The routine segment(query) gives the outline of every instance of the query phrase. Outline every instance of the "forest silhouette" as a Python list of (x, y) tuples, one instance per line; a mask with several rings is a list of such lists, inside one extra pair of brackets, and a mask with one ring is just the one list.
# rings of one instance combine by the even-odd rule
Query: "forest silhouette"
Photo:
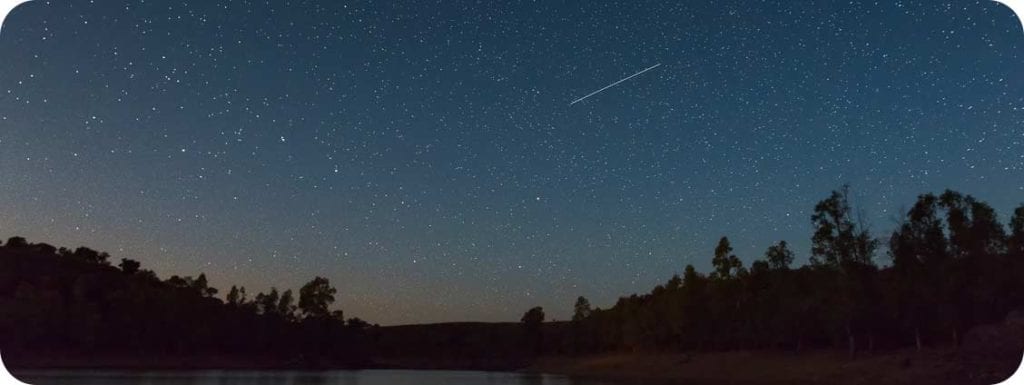
[[(203, 273), (194, 278), (173, 276), (163, 280), (135, 260), (121, 259), (115, 268), (109, 254), (82, 247), (73, 250), (13, 237), (0, 246), (0, 349), (17, 364), (26, 366), (73, 365), (88, 367), (111, 365), (108, 357), (199, 357), (190, 365), (280, 367), (379, 367), (404, 357), (406, 367), (437, 367), (441, 361), (467, 359), (447, 366), (470, 368), (514, 368), (542, 355), (580, 355), (610, 352), (665, 351), (718, 351), (760, 349), (797, 352), (812, 348), (844, 349), (851, 358), (881, 350), (961, 345), (966, 332), (979, 325), (999, 322), (1014, 310), (1024, 309), (1024, 203), (1015, 209), (1005, 227), (991, 206), (973, 197), (953, 191), (920, 195), (892, 233), (878, 238), (855, 216), (846, 185), (819, 201), (813, 208), (810, 258), (807, 263), (794, 267), (794, 254), (786, 240), (777, 242), (747, 267), (733, 251), (728, 238), (722, 237), (710, 257), (713, 270), (703, 274), (691, 265), (649, 293), (623, 297), (608, 309), (593, 308), (585, 297), (576, 298), (571, 322), (546, 322), (543, 308), (529, 308), (518, 323), (459, 323), (381, 327), (331, 309), (337, 291), (327, 278), (316, 277), (300, 288), (297, 299), (291, 290), (252, 294), (234, 285), (220, 298)], [(48, 361), (40, 357), (70, 357), (76, 360)], [(209, 357), (229, 357), (220, 362)]]

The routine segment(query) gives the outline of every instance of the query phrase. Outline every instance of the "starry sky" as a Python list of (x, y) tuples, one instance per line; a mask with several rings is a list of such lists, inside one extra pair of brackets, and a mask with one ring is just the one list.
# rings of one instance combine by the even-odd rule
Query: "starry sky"
[[(250, 293), (275, 287), (296, 289), (315, 275), (326, 276), (339, 290), (336, 306), (351, 315), (384, 324), (454, 321), (516, 321), (529, 306), (544, 306), (549, 318), (568, 319), (575, 296), (587, 296), (595, 306), (610, 307), (618, 296), (650, 290), (690, 263), (707, 272), (717, 238), (727, 235), (747, 265), (776, 240), (789, 240), (800, 263), (808, 259), (812, 205), (843, 183), (851, 184), (853, 202), (877, 236), (885, 236), (918, 193), (953, 188), (990, 202), (1004, 219), (1024, 198), (1024, 33), (1012, 10), (992, 1), (429, 1), (36, 0), (18, 7), (5, 22), (0, 39), (0, 237), (19, 235), (60, 246), (87, 246), (137, 260), (163, 277), (206, 273), (215, 287), (246, 286)], [(571, 106), (571, 101), (658, 63), (662, 65)]]

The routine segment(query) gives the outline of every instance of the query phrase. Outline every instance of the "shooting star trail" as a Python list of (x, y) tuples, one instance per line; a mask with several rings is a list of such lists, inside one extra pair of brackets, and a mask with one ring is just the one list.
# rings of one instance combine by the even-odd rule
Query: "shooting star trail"
[(614, 86), (639, 75), (651, 70), (662, 65), (659, 63), (620, 80), (606, 86), (582, 97), (573, 101), (569, 105), (571, 106), (592, 96)]

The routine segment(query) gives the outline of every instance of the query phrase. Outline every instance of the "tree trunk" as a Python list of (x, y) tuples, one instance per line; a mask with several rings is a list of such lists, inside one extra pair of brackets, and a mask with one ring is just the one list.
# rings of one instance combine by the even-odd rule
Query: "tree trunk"
[(856, 349), (856, 341), (851, 329), (848, 325), (847, 327), (848, 346), (849, 350), (849, 358), (852, 359), (855, 357)]
[(922, 349), (922, 345), (920, 333), (920, 329), (916, 327), (915, 328), (915, 342), (917, 351), (920, 352)]
[(868, 350), (869, 354), (873, 353), (875, 340), (873, 334), (869, 333), (868, 336)]
[(958, 336), (958, 331), (954, 326), (952, 333), (953, 344), (954, 348), (958, 348), (960, 344), (959, 335)]

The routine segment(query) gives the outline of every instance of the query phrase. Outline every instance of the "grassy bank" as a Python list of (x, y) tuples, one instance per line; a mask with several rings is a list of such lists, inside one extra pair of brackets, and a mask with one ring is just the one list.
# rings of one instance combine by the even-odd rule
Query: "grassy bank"
[(1015, 370), (1019, 360), (979, 360), (966, 358), (961, 352), (941, 349), (932, 349), (923, 351), (905, 350), (866, 355), (850, 360), (843, 351), (816, 351), (799, 354), (774, 351), (754, 351), (687, 354), (612, 354), (583, 357), (548, 357), (538, 360), (527, 371), (616, 380), (639, 383), (730, 384), (993, 384), (1004, 379)]

